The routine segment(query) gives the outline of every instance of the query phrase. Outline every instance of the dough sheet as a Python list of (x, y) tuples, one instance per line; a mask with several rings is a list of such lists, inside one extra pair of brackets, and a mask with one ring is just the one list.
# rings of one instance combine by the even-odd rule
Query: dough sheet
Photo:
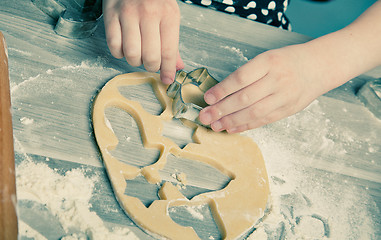
[[(260, 150), (251, 138), (236, 134), (217, 133), (203, 127), (186, 123), (194, 129), (193, 142), (181, 148), (170, 139), (163, 136), (163, 123), (172, 119), (171, 100), (166, 94), (167, 85), (161, 84), (159, 74), (142, 72), (136, 72), (117, 76), (106, 84), (96, 98), (93, 109), (93, 125), (97, 143), (99, 148), (116, 197), (122, 207), (131, 219), (143, 230), (155, 237), (169, 239), (193, 240), (199, 238), (193, 228), (179, 225), (170, 218), (168, 208), (175, 206), (184, 206), (209, 205), (216, 223), (224, 239), (236, 239), (247, 233), (263, 217), (269, 194), (268, 178), (263, 158)], [(186, 198), (175, 185), (169, 182), (164, 182), (160, 177), (159, 171), (163, 169), (167, 162), (167, 157), (171, 154), (180, 158), (184, 158), (205, 163), (213, 166), (231, 179), (227, 186), (220, 190), (200, 194), (190, 199)], [(123, 110), (130, 114), (137, 123), (142, 139), (145, 148), (153, 148), (160, 151), (160, 158), (153, 164), (140, 168), (127, 164), (114, 157), (110, 152), (118, 146), (118, 139), (110, 126), (105, 116), (105, 110), (110, 107), (115, 107)], [(139, 102), (127, 99), (119, 92), (118, 87), (144, 84), (151, 84), (157, 98), (164, 109), (160, 115), (152, 115), (145, 110)], [(147, 207), (137, 198), (126, 194), (127, 180), (132, 180), (142, 174), (150, 184), (157, 184), (161, 186), (158, 193), (159, 199)]]

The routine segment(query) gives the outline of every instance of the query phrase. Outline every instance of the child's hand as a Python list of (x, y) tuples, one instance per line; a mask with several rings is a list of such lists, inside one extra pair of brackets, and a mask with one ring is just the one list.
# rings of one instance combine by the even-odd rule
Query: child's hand
[(381, 1), (377, 1), (355, 21), (344, 29), (334, 32), (302, 44), (290, 46), (262, 53), (234, 72), (223, 81), (207, 91), (204, 97), (206, 102), (211, 106), (207, 107), (200, 112), (200, 121), (204, 124), (211, 124), (212, 129), (216, 131), (226, 130), (231, 133), (243, 131), (261, 126), (281, 119), (291, 115), (303, 109), (318, 96), (381, 64), (381, 24), (373, 24), (381, 22)]
[(326, 85), (322, 80), (326, 64), (316, 59), (310, 51), (306, 50), (305, 46), (301, 44), (268, 51), (259, 55), (238, 69), (230, 75), (223, 81), (206, 92), (204, 97), (206, 102), (210, 105), (201, 111), (200, 116), (200, 121), (205, 124), (211, 124), (213, 131), (219, 131), (226, 130), (231, 133), (244, 131), (250, 129), (256, 128), (276, 121), (291, 115), (303, 109), (318, 96), (329, 90)]
[(156, 72), (160, 69), (161, 80), (166, 84), (173, 82), (176, 70), (182, 68), (184, 64), (181, 59), (178, 50), (180, 18), (180, 12), (176, 0), (104, 0), (103, 5), (104, 18), (107, 42), (112, 55), (117, 58), (125, 57), (128, 63), (133, 66), (139, 66), (143, 64), (147, 71)]

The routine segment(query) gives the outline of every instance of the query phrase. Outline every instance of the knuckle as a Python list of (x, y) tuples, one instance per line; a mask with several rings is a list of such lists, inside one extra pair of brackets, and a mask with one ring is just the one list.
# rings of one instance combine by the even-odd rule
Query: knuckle
[(267, 61), (273, 65), (277, 65), (282, 61), (282, 57), (281, 56), (277, 51), (271, 50), (266, 53), (266, 55)]
[(163, 50), (161, 57), (162, 61), (166, 61), (168, 62), (173, 60), (176, 59), (176, 52), (173, 52), (173, 53), (164, 49)]
[(249, 95), (244, 91), (242, 91), (239, 93), (238, 100), (239, 104), (242, 105), (247, 105), (249, 103), (250, 99)]
[(135, 67), (139, 67), (141, 64), (141, 62), (137, 59), (127, 59), (128, 64)]
[(179, 18), (180, 16), (180, 11), (178, 5), (175, 1), (168, 1), (167, 4), (163, 4), (164, 10), (163, 8), (164, 12), (164, 13), (169, 14), (171, 14), (171, 17)]
[(120, 5), (121, 6), (118, 6), (120, 10), (119, 10), (121, 14), (121, 16), (122, 18), (131, 16), (132, 15), (135, 13), (136, 13), (136, 9), (132, 5), (127, 3), (127, 1), (123, 1)]
[(123, 51), (126, 58), (136, 58), (141, 57), (141, 53), (139, 48), (138, 50), (138, 47), (135, 46), (135, 47), (131, 44), (127, 44), (127, 43), (125, 40), (123, 43)]
[(240, 71), (239, 68), (235, 73), (235, 78), (238, 85), (244, 85), (248, 80), (248, 79), (243, 72), (244, 71)]
[(158, 58), (152, 55), (143, 55), (143, 60), (144, 64), (151, 65), (155, 65), (155, 63), (159, 61)]
[(157, 72), (160, 68), (160, 60), (155, 58), (147, 58), (149, 59), (144, 58), (143, 60), (144, 66), (145, 67), (147, 71), (152, 72)]
[(139, 61), (140, 63), (140, 57), (141, 59), (140, 53), (136, 51), (124, 51), (124, 54), (127, 61), (130, 65), (135, 66), (136, 66)]
[(111, 51), (116, 50), (117, 50), (121, 49), (121, 43), (114, 38), (116, 37), (111, 36), (107, 38), (107, 42), (109, 47)]
[(228, 117), (223, 117), (220, 121), (222, 126), (224, 129), (228, 129), (232, 127), (234, 124), (234, 122), (232, 118), (227, 116)]
[(108, 40), (108, 46), (112, 55), (117, 58), (122, 58), (123, 56), (122, 50), (121, 48), (121, 44), (119, 42), (112, 39)]
[(158, 1), (148, 0), (146, 0), (142, 2), (139, 9), (139, 15), (145, 17), (150, 18), (154, 18), (160, 15), (160, 6), (158, 6)]
[(158, 72), (160, 68), (160, 66), (156, 65), (150, 65), (144, 64), (145, 69), (149, 72), (154, 72), (152, 73), (157, 72)]

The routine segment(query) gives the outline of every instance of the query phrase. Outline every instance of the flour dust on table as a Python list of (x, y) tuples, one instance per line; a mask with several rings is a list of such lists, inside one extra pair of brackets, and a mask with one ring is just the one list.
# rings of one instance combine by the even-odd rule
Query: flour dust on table
[[(244, 134), (250, 136), (261, 146), (268, 170), (270, 183), (272, 206), (267, 216), (249, 239), (348, 239), (377, 240), (381, 230), (381, 223), (379, 217), (380, 211), (370, 194), (367, 180), (363, 182), (358, 178), (354, 178), (358, 173), (344, 171), (347, 163), (342, 159), (349, 154), (353, 154), (353, 146), (363, 150), (363, 154), (374, 154), (374, 149), (379, 147), (372, 144), (377, 136), (373, 134), (358, 135), (345, 125), (335, 125), (332, 117), (346, 117), (356, 120), (350, 117), (351, 112), (344, 108), (341, 115), (325, 113), (321, 109), (326, 104), (331, 104), (331, 99), (323, 97), (315, 101), (303, 111), (296, 115), (259, 129), (249, 131)], [(289, 141), (289, 135), (300, 133), (300, 142)], [(359, 160), (359, 164), (371, 166), (375, 164)], [(339, 175), (338, 171), (348, 173)], [(331, 159), (337, 159), (334, 164)], [(343, 141), (337, 142), (338, 137)], [(319, 161), (315, 160), (320, 156)]]
[[(39, 221), (43, 222), (48, 213), (50, 214), (48, 229), (34, 229), (31, 225), (33, 221), (28, 224), (23, 221), (29, 220), (25, 213), (22, 217), (19, 226), (19, 231), (21, 238), (48, 239), (77, 240), (83, 240), (87, 239), (98, 240), (114, 240), (118, 239), (130, 240), (134, 240), (138, 239), (129, 228), (118, 228), (110, 229), (106, 227), (103, 221), (91, 208), (90, 198), (91, 199), (95, 184), (98, 180), (96, 176), (92, 177), (86, 177), (86, 170), (82, 169), (73, 169), (67, 172), (63, 175), (41, 162), (36, 163), (30, 159), (25, 155), (26, 159), (17, 165), (16, 171), (17, 175), (17, 196), (21, 210), (22, 211), (24, 205), (37, 208), (45, 208), (47, 214), (41, 216), (34, 216)], [(57, 226), (51, 223), (57, 221)], [(43, 235), (40, 231), (45, 231)]]

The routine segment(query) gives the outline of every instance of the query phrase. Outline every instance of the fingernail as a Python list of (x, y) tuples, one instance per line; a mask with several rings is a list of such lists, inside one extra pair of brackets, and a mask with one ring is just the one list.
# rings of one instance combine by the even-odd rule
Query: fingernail
[(206, 103), (210, 105), (214, 104), (215, 103), (217, 99), (216, 98), (213, 94), (209, 93), (206, 93), (204, 97)]
[(215, 121), (217, 122), (214, 122), (211, 126), (214, 131), (221, 131), (222, 129), (222, 123), (221, 125), (220, 121)]

